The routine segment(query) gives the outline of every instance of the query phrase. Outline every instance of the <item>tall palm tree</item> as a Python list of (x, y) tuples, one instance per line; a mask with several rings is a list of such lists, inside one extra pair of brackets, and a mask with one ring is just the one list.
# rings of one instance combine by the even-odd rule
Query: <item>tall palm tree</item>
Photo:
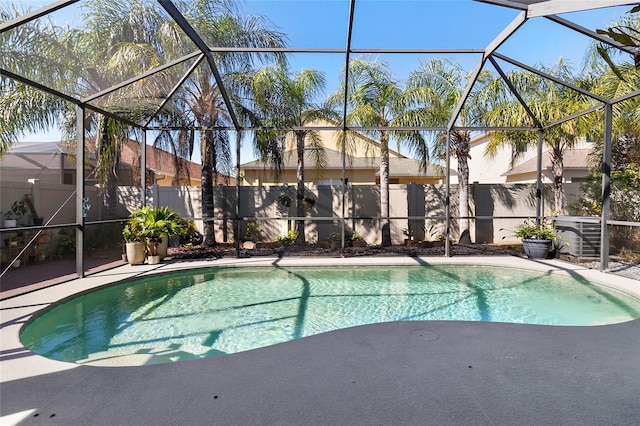
[[(101, 91), (158, 65), (161, 59), (150, 46), (158, 26), (165, 19), (152, 8), (148, 8), (142, 0), (125, 1), (119, 0), (96, 0), (85, 5), (83, 11), (86, 26), (76, 29), (58, 27), (48, 20), (37, 20), (21, 25), (0, 41), (8, 66), (20, 74), (78, 98), (82, 98)], [(6, 132), (2, 132), (2, 145), (13, 143), (26, 130), (42, 130), (57, 124), (66, 136), (73, 137), (76, 129), (69, 125), (75, 113), (69, 104), (56, 97), (16, 83), (3, 80), (3, 90), (0, 103), (9, 118)], [(95, 134), (96, 174), (104, 192), (107, 218), (115, 218), (117, 202), (116, 191), (117, 177), (116, 172), (122, 144), (130, 135), (131, 129), (116, 120), (87, 110), (88, 135)], [(157, 78), (128, 85), (127, 90), (108, 94), (94, 101), (94, 105), (125, 116), (132, 121), (137, 121), (147, 113), (144, 103), (130, 101), (154, 97), (150, 94), (158, 91)]]
[[(167, 20), (156, 4), (143, 0), (96, 0), (85, 5), (85, 27), (75, 30), (52, 28), (48, 33), (36, 27), (40, 21), (23, 25), (1, 40), (3, 50), (13, 50), (12, 58), (26, 71), (24, 75), (81, 98), (100, 91), (157, 66), (194, 51), (195, 47), (174, 21)], [(169, 104), (155, 119), (161, 124), (167, 122), (167, 116), (177, 117), (181, 124), (200, 126), (203, 168), (203, 190), (204, 218), (213, 218), (213, 177), (220, 170), (227, 171), (231, 158), (228, 132), (215, 128), (228, 124), (228, 113), (210, 69), (201, 65)], [(198, 0), (174, 2), (210, 46), (259, 48), (284, 46), (284, 35), (269, 29), (261, 17), (242, 17), (235, 8), (235, 2), (224, 0)], [(139, 121), (153, 113), (159, 101), (185, 69), (175, 66), (170, 72), (155, 75), (97, 99), (93, 102), (104, 109), (124, 114), (132, 121)], [(98, 170), (105, 180), (105, 189), (113, 188), (115, 168), (122, 143), (131, 131), (114, 124), (109, 117), (91, 115), (96, 133), (96, 152), (104, 155), (104, 161), (99, 161)], [(266, 59), (266, 54), (243, 52), (213, 54), (221, 74), (229, 78), (233, 73), (248, 72), (256, 59)], [(38, 110), (29, 113), (42, 122), (60, 119), (42, 102)], [(18, 129), (22, 122), (20, 108), (23, 104), (14, 102), (12, 129)], [(213, 222), (205, 221), (206, 243), (215, 244)], [(190, 144), (191, 154), (194, 148), (190, 137), (179, 137), (177, 141)], [(23, 34), (23, 44), (14, 44), (14, 38)], [(2, 134), (7, 137), (18, 134), (16, 130)], [(235, 100), (239, 105), (241, 92), (235, 92)], [(12, 89), (21, 85), (5, 85), (3, 80), (3, 88)], [(70, 87), (60, 87), (61, 82), (68, 83)], [(107, 196), (106, 200), (115, 200), (115, 196)], [(183, 146), (178, 146), (179, 152), (184, 153)], [(117, 132), (108, 136), (105, 131)], [(50, 112), (42, 117), (43, 111)]]
[[(22, 25), (0, 35), (0, 54), (3, 68), (22, 76), (57, 88), (62, 91), (69, 89), (69, 83), (78, 72), (72, 61), (64, 57), (65, 52), (70, 46), (65, 43), (63, 36), (65, 29), (54, 25), (51, 21), (36, 20)], [(2, 123), (0, 134), (0, 157), (26, 133), (48, 130), (51, 126), (63, 123), (69, 106), (61, 99), (31, 87), (2, 76), (0, 80), (0, 119)], [(0, 22), (10, 21), (29, 11), (7, 6), (6, 8), (0, 8)]]
[(418, 155), (424, 172), (426, 169), (428, 152), (426, 144), (420, 133), (394, 130), (393, 126), (403, 126), (409, 123), (420, 123), (424, 111), (415, 107), (415, 101), (402, 88), (399, 82), (392, 77), (391, 70), (385, 62), (354, 59), (349, 63), (349, 81), (343, 81), (337, 92), (330, 96), (328, 103), (333, 109), (342, 108), (342, 101), (346, 95), (348, 106), (346, 117), (347, 126), (377, 127), (381, 129), (362, 131), (377, 142), (375, 149), (379, 151), (380, 163), (380, 210), (382, 238), (381, 246), (391, 246), (389, 191), (389, 142), (393, 138), (399, 146), (404, 143), (409, 150)]
[[(269, 132), (258, 132), (259, 145), (270, 144), (270, 139), (292, 137), (295, 141), (297, 157), (296, 187), (296, 215), (302, 218), (305, 214), (304, 202), (305, 196), (305, 154), (307, 146), (314, 157), (316, 170), (321, 170), (326, 164), (324, 148), (318, 131), (299, 128), (332, 115), (325, 110), (315, 105), (314, 101), (324, 88), (325, 82), (324, 73), (314, 70), (303, 70), (293, 75), (285, 67), (266, 67), (259, 70), (254, 77), (254, 92), (263, 125), (277, 129)], [(301, 245), (305, 242), (304, 220), (298, 219), (297, 224), (297, 243)]]
[[(224, 128), (231, 123), (230, 113), (216, 81), (208, 64), (201, 64), (175, 95), (167, 109), (170, 117), (179, 117), (180, 122), (198, 127), (202, 166), (201, 188), (204, 224), (204, 245), (216, 245), (214, 221), (214, 187), (217, 183), (219, 175), (229, 176), (232, 166), (232, 158), (229, 134)], [(177, 2), (177, 6), (189, 22), (208, 45), (235, 48), (280, 48), (285, 46), (284, 35), (269, 28), (269, 24), (261, 17), (242, 15), (236, 8), (236, 2), (225, 0), (198, 0), (187, 2)], [(212, 53), (215, 62), (237, 114), (244, 120), (250, 111), (245, 100), (250, 97), (251, 84), (248, 76), (257, 62), (273, 60), (284, 62), (283, 54), (271, 54), (238, 51)], [(191, 53), (194, 48), (190, 39), (177, 28), (177, 23), (160, 32), (160, 43), (164, 52), (173, 52), (176, 57)], [(192, 139), (182, 136), (179, 140), (188, 141)]]
[[(591, 106), (585, 96), (575, 91), (543, 77), (526, 71), (515, 71), (508, 74), (509, 79), (538, 121), (542, 123), (552, 123), (567, 116), (587, 109)], [(593, 135), (596, 130), (593, 118), (582, 117), (559, 124), (543, 132), (543, 143), (549, 148), (554, 190), (554, 210), (560, 213), (566, 212), (566, 204), (563, 184), (564, 154), (575, 147), (581, 136)], [(534, 122), (520, 102), (508, 93), (499, 77), (486, 87), (491, 87), (490, 92), (498, 95), (493, 98), (491, 108), (487, 108), (484, 118), (488, 124), (499, 126), (532, 126)], [(499, 131), (491, 133), (491, 139), (485, 150), (485, 155), (492, 156), (502, 147), (507, 146), (512, 147), (515, 159), (527, 147), (537, 144), (537, 134), (530, 132)], [(551, 68), (540, 66), (541, 71), (564, 81), (572, 83), (578, 86), (584, 83), (575, 77), (567, 63), (560, 59), (558, 63)], [(504, 92), (499, 94), (498, 86), (503, 87)]]
[[(407, 84), (407, 89), (420, 107), (421, 124), (434, 127), (447, 125), (455, 108), (459, 103), (468, 79), (468, 73), (457, 64), (442, 59), (435, 59), (428, 62), (423, 63), (410, 74)], [(469, 173), (470, 143), (471, 135), (469, 130), (452, 130), (447, 141), (447, 131), (430, 132), (433, 138), (432, 155), (436, 158), (443, 158), (448, 144), (452, 154), (457, 160), (457, 172), (458, 176), (460, 229), (461, 242), (470, 243), (469, 231)], [(469, 112), (470, 108), (465, 108), (460, 115), (460, 120), (463, 126), (471, 124), (474, 115)], [(468, 103), (473, 105), (473, 94)]]

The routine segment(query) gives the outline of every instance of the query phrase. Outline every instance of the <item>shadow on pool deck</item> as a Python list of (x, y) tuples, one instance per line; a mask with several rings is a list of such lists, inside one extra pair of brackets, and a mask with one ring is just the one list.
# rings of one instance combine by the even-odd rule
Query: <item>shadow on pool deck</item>
[[(34, 264), (23, 267), (9, 269), (5, 275), (0, 279), (0, 300), (26, 293), (43, 288), (73, 280), (77, 278), (75, 258), (64, 258), (38, 264)], [(89, 275), (125, 264), (122, 260), (115, 260), (120, 257), (119, 250), (116, 252), (102, 252), (95, 256), (88, 256), (85, 260), (85, 274)]]
[(335, 331), (269, 347), (227, 356), (170, 364), (104, 368), (80, 366), (64, 371), (2, 383), (2, 415), (21, 413), (26, 417), (24, 424), (147, 425), (372, 425), (530, 425), (553, 424), (598, 425), (608, 424), (635, 425), (640, 417), (640, 320), (616, 325), (591, 327), (561, 327), (473, 322), (401, 322), (370, 325)]

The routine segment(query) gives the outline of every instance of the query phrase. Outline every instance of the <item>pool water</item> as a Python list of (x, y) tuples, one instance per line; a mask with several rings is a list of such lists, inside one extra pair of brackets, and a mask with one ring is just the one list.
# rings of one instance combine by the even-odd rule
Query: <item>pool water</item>
[(202, 269), (147, 277), (95, 290), (48, 309), (32, 321), (21, 334), (22, 343), (32, 351), (52, 359), (82, 363), (144, 355), (155, 362), (168, 362), (235, 353), (351, 326), (392, 321), (431, 320), (464, 320), (556, 325), (593, 325), (623, 322), (640, 317), (640, 300), (588, 282), (583, 279), (547, 273), (494, 267), (447, 265), (446, 266), (299, 268), (290, 267)]

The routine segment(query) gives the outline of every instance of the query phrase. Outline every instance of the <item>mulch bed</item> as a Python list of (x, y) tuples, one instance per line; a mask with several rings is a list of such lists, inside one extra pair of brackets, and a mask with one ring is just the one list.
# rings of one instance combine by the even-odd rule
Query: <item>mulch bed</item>
[[(428, 248), (418, 247), (396, 246), (384, 247), (373, 245), (362, 247), (345, 247), (343, 252), (327, 248), (320, 245), (312, 244), (303, 246), (287, 246), (254, 248), (250, 249), (240, 248), (239, 257), (254, 257), (265, 256), (288, 257), (303, 256), (326, 257), (399, 256), (444, 256), (444, 247), (432, 247)], [(232, 244), (221, 243), (211, 247), (203, 245), (195, 246), (185, 246), (169, 249), (169, 255), (174, 259), (205, 259), (231, 257), (237, 257), (236, 247)], [(510, 255), (523, 256), (521, 247), (475, 244), (468, 245), (452, 244), (452, 256), (499, 256)]]

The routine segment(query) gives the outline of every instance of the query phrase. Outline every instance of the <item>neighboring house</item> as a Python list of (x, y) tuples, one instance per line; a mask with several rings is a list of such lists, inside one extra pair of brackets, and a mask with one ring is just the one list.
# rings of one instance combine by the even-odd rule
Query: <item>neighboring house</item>
[[(316, 168), (313, 153), (309, 149), (305, 154), (305, 185), (339, 185), (342, 181), (342, 155), (338, 142), (339, 131), (321, 130), (319, 134), (325, 149), (326, 165), (321, 169)], [(376, 150), (370, 148), (377, 146), (377, 142), (362, 135), (357, 135), (359, 141), (354, 144), (352, 152), (345, 156), (345, 173), (346, 181), (355, 185), (379, 184), (379, 158)], [(290, 143), (283, 156), (284, 160), (280, 177), (276, 179), (269, 165), (259, 160), (245, 163), (240, 166), (241, 184), (251, 186), (287, 184), (291, 185), (297, 183), (297, 153), (294, 144)], [(426, 173), (420, 171), (418, 160), (409, 158), (394, 150), (390, 149), (389, 180), (391, 184), (406, 184), (410, 183), (427, 184), (441, 184), (445, 182), (444, 170), (432, 164), (428, 165)]]
[[(73, 185), (76, 183), (76, 166), (74, 156), (63, 142), (20, 142), (13, 145), (0, 160), (0, 178), (9, 181), (26, 181), (30, 179), (37, 179), (43, 183), (57, 183)], [(146, 153), (147, 185), (172, 186), (177, 166), (172, 154), (147, 144)], [(140, 181), (139, 167), (140, 161), (140, 151), (138, 142), (130, 140), (123, 144), (120, 162), (117, 172), (119, 185), (137, 185)], [(201, 165), (187, 160), (182, 160), (181, 165), (188, 173), (189, 179), (182, 178), (177, 185), (184, 186), (201, 186)], [(95, 164), (95, 154), (89, 150), (86, 154), (88, 167), (85, 171), (86, 182), (93, 182), (97, 181), (90, 172)], [(219, 175), (218, 184), (235, 185), (235, 179)]]
[[(76, 166), (74, 157), (70, 155), (66, 147), (61, 142), (20, 142), (11, 146), (0, 160), (0, 180), (16, 182), (26, 182), (30, 180), (37, 180), (42, 183), (75, 184)], [(88, 174), (89, 166), (86, 171)]]
[[(160, 186), (201, 186), (201, 165), (188, 160), (182, 159), (178, 165), (173, 154), (150, 145), (146, 145), (146, 155), (147, 185), (151, 185), (156, 184)], [(123, 144), (121, 152), (120, 167), (120, 173), (124, 176), (118, 175), (126, 182), (139, 183), (139, 168), (141, 152), (137, 141), (129, 140)], [(183, 171), (182, 176), (177, 184), (173, 183), (178, 167), (182, 167)], [(218, 184), (227, 184), (221, 175), (218, 180)], [(235, 185), (235, 179), (232, 178), (233, 182), (229, 184)]]
[[(470, 175), (469, 179), (470, 183), (476, 182), (483, 183), (536, 183), (537, 171), (537, 150), (535, 146), (530, 147), (516, 159), (512, 167), (512, 149), (506, 146), (499, 150), (493, 158), (485, 157), (485, 150), (490, 138), (486, 132), (472, 138), (471, 143), (469, 166)], [(585, 182), (590, 172), (588, 161), (588, 156), (591, 151), (592, 143), (584, 139), (578, 143), (574, 149), (564, 153), (564, 183)], [(542, 172), (542, 183), (553, 183), (553, 176), (551, 168), (550, 152), (543, 145)], [(451, 158), (452, 169), (457, 167), (457, 159)]]

